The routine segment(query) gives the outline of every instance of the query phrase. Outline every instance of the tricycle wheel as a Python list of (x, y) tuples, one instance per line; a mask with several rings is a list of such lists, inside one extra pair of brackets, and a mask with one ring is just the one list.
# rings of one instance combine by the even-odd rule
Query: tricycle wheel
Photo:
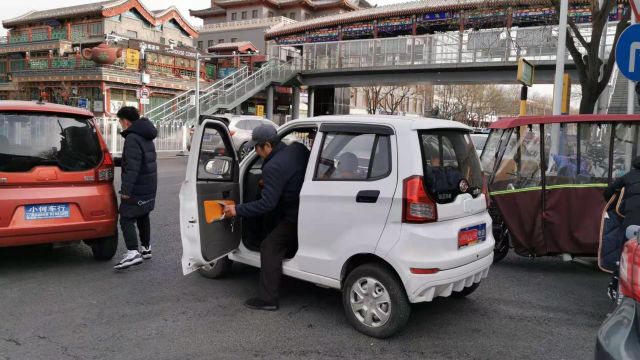
[(96, 260), (103, 261), (107, 261), (113, 258), (117, 250), (118, 244), (118, 234), (111, 236), (107, 237), (93, 240), (85, 241), (85, 243), (91, 247), (93, 255)]
[(509, 251), (510, 241), (510, 234), (508, 230), (503, 223), (500, 227), (493, 230), (494, 234), (495, 241), (494, 252), (494, 256), (493, 263), (497, 263), (506, 257)]

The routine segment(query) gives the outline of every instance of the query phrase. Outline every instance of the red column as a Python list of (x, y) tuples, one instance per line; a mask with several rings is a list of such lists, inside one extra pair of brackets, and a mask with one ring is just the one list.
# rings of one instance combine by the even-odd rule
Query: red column
[(32, 30), (30, 27), (28, 30), (28, 38), (29, 42), (32, 42)]
[(48, 68), (50, 69), (52, 68), (53, 56), (53, 51), (50, 50), (48, 53)]
[(377, 38), (378, 36), (378, 21), (376, 20), (374, 20), (374, 38)]
[(52, 28), (53, 27), (49, 26), (47, 28), (47, 39), (50, 40), (52, 39)]
[(417, 35), (417, 24), (416, 15), (413, 15), (412, 18), (412, 35), (415, 36)]
[(72, 34), (71, 27), (71, 23), (68, 22), (65, 24), (67, 36), (67, 40), (72, 40)]

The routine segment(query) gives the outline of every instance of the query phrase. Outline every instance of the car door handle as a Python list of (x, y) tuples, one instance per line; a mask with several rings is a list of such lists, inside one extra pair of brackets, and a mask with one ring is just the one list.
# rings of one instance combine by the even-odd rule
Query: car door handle
[(380, 190), (363, 190), (359, 192), (358, 193), (356, 197), (356, 202), (361, 203), (376, 203), (380, 194)]

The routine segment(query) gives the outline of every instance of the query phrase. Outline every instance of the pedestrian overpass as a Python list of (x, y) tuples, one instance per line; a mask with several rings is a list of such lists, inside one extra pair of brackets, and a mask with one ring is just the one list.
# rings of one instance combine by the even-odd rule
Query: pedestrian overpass
[[(200, 113), (208, 115), (233, 109), (261, 91), (266, 91), (267, 102), (266, 115), (273, 113), (273, 85), (289, 85), (293, 87), (293, 115), (299, 114), (299, 86), (316, 87), (350, 87), (424, 83), (439, 84), (516, 84), (517, 60), (522, 56), (536, 66), (534, 80), (535, 84), (553, 84), (556, 56), (557, 26), (490, 29), (475, 31), (438, 33), (426, 35), (285, 45), (268, 43), (269, 62), (252, 73), (244, 68), (200, 90)], [(186, 146), (185, 128), (196, 121), (195, 90), (189, 90), (155, 108), (148, 110), (145, 115), (160, 126), (182, 128), (182, 132), (174, 143)], [(616, 23), (609, 23), (604, 51), (607, 58), (612, 46)], [(615, 73), (608, 89), (626, 92), (626, 87), (614, 82), (619, 78)], [(572, 58), (565, 52), (565, 72), (575, 73)], [(589, 24), (578, 25), (588, 42), (590, 37)], [(612, 101), (622, 97), (611, 91), (608, 98)]]

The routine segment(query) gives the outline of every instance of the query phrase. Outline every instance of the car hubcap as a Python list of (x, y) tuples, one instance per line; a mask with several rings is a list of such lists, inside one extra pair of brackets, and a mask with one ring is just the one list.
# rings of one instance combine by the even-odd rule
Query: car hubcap
[(355, 317), (362, 323), (370, 327), (380, 327), (386, 324), (390, 318), (391, 310), (391, 302), (388, 291), (380, 282), (373, 278), (369, 277), (364, 277), (356, 281), (352, 286), (350, 292), (350, 304)]
[(243, 158), (249, 154), (250, 150), (245, 146), (243, 146), (240, 153), (241, 158)]

